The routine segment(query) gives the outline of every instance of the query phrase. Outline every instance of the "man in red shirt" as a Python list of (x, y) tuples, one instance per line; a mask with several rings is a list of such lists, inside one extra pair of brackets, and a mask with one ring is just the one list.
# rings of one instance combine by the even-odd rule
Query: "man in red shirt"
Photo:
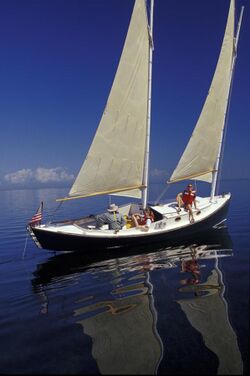
[[(194, 218), (192, 208), (192, 204), (194, 204), (195, 209), (197, 209), (196, 202), (196, 192), (193, 188), (192, 184), (188, 184), (188, 185), (185, 190), (177, 195), (176, 200), (178, 204), (178, 207), (177, 212), (179, 212), (181, 211), (181, 207), (184, 207), (184, 209), (188, 210), (190, 223), (194, 223)], [(201, 213), (200, 212), (198, 209), (197, 214)]]

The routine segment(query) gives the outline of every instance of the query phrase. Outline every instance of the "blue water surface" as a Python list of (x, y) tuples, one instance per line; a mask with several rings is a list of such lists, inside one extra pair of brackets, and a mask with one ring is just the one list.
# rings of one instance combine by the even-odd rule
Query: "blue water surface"
[[(249, 342), (249, 255), (250, 233), (250, 203), (247, 199), (250, 186), (250, 180), (233, 181), (228, 180), (221, 183), (221, 191), (231, 192), (232, 196), (226, 228), (210, 231), (187, 242), (181, 241), (171, 245), (164, 244), (123, 251), (95, 253), (93, 249), (84, 249), (82, 253), (57, 253), (37, 248), (26, 232), (26, 224), (38, 207), (44, 200), (44, 220), (72, 218), (105, 210), (109, 200), (102, 197), (65, 203), (56, 211), (58, 204), (55, 199), (67, 195), (67, 189), (15, 190), (1, 192), (0, 201), (1, 214), (0, 225), (0, 355), (0, 373), (11, 374), (209, 374), (249, 374), (248, 346)], [(155, 184), (150, 191), (152, 201), (160, 195), (164, 187)], [(170, 188), (167, 193), (171, 199), (182, 189), (181, 185)], [(111, 202), (121, 203), (125, 200), (114, 197)], [(207, 188), (199, 185), (199, 194), (203, 194)]]

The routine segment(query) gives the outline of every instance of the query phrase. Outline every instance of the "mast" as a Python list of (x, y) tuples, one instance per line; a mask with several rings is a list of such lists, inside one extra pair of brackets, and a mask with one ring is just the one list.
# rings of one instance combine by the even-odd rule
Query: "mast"
[[(220, 144), (217, 157), (215, 164), (214, 171), (212, 175), (211, 192), (210, 197), (210, 201), (212, 202), (213, 201), (216, 190), (218, 177), (219, 169), (221, 158), (222, 149), (224, 132), (224, 126), (221, 133)], [(245, 6), (242, 6), (240, 15), (237, 27), (237, 30), (234, 43), (234, 53), (232, 62), (231, 77), (232, 78), (233, 76), (237, 54), (237, 47), (238, 43), (241, 24), (243, 15), (244, 7)], [(225, 115), (225, 119), (226, 119), (228, 112), (229, 107), (228, 105), (228, 101)], [(230, 92), (231, 92), (232, 86), (232, 80), (231, 78), (230, 88)]]
[(154, 0), (151, 0), (150, 5), (150, 14), (149, 37), (149, 41), (150, 45), (149, 52), (149, 65), (148, 70), (149, 68), (148, 89), (148, 94), (147, 117), (147, 124), (146, 143), (146, 147), (144, 160), (143, 183), (142, 183), (144, 187), (142, 191), (142, 204), (143, 208), (146, 208), (148, 199), (148, 184), (149, 156), (150, 138), (151, 116), (151, 104), (152, 82), (152, 69), (153, 47), (153, 16)]

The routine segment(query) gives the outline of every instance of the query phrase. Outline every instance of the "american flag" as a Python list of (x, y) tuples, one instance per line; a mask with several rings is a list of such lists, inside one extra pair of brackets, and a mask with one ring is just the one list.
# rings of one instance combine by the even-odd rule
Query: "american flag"
[(29, 223), (29, 225), (33, 225), (34, 226), (40, 224), (40, 223), (42, 219), (43, 203), (42, 201), (36, 213), (34, 214)]

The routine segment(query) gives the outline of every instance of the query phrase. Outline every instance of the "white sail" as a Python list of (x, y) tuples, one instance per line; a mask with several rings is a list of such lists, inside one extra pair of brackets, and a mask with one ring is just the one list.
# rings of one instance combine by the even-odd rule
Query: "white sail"
[(140, 198), (142, 184), (144, 159), (146, 143), (147, 108), (149, 57), (149, 41), (148, 21), (145, 0), (136, 0), (123, 50), (117, 71), (105, 109), (88, 154), (69, 193), (70, 196), (89, 196), (99, 194), (120, 192), (124, 195)]
[(187, 179), (195, 179), (210, 182), (212, 181), (212, 174), (215, 168), (216, 161), (220, 148), (225, 121), (230, 88), (232, 76), (233, 61), (234, 53), (234, 21), (235, 7), (234, 0), (231, 0), (227, 23), (223, 43), (210, 89), (199, 118), (192, 135), (180, 160), (169, 181), (170, 183)]

